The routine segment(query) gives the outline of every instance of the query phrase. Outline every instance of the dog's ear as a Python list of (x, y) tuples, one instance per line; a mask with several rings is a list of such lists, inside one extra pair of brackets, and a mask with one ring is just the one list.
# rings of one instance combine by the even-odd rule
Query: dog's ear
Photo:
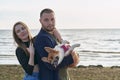
[(58, 51), (54, 50), (55, 49), (48, 47), (43, 48), (49, 53), (58, 53)]
[(49, 47), (47, 47), (43, 48), (49, 53), (50, 53), (54, 50), (53, 49)]
[(44, 49), (49, 53), (53, 50), (53, 49), (49, 47), (45, 47)]
[(47, 57), (42, 57), (41, 61), (42, 60), (44, 62), (50, 63), (50, 62)]

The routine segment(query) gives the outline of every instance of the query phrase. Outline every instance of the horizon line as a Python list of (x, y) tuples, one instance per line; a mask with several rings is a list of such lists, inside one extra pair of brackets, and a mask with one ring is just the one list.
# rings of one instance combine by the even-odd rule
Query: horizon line
[[(64, 30), (62, 29), (66, 30), (64, 29), (68, 30), (72, 30), (71, 29), (73, 30), (80, 29), (120, 29), (120, 28), (56, 28), (59, 30)], [(42, 28), (33, 28), (29, 30), (38, 30), (39, 29), (40, 30)], [(0, 30), (13, 30), (9, 28), (10, 29), (6, 29), (2, 28)]]

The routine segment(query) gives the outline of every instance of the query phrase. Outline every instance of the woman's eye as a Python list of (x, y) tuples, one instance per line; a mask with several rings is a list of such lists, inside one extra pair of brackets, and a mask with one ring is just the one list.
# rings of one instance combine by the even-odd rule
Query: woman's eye
[(20, 28), (23, 30), (25, 30), (25, 27)]
[(16, 33), (20, 33), (20, 30), (17, 30)]

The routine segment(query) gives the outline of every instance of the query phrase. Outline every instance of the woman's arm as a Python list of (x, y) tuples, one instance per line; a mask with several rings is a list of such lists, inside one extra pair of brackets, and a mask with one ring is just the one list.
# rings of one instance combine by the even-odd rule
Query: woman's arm
[(64, 41), (62, 37), (61, 36), (61, 35), (57, 29), (54, 29), (52, 34), (53, 34), (59, 43), (65, 43), (69, 44), (69, 41), (65, 40)]
[(62, 39), (63, 40), (60, 34), (57, 29), (54, 29), (53, 32), (53, 34), (58, 41), (58, 42), (62, 43)]
[(16, 50), (16, 55), (19, 62), (27, 74), (28, 73), (30, 75), (32, 75), (34, 66), (28, 63), (29, 59), (29, 58), (25, 53), (25, 52), (22, 48), (18, 47)]

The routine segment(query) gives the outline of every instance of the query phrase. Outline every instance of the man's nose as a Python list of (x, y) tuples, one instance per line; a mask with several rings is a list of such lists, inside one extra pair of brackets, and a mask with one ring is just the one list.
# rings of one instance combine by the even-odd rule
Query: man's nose
[(49, 24), (52, 24), (52, 21), (49, 21)]

